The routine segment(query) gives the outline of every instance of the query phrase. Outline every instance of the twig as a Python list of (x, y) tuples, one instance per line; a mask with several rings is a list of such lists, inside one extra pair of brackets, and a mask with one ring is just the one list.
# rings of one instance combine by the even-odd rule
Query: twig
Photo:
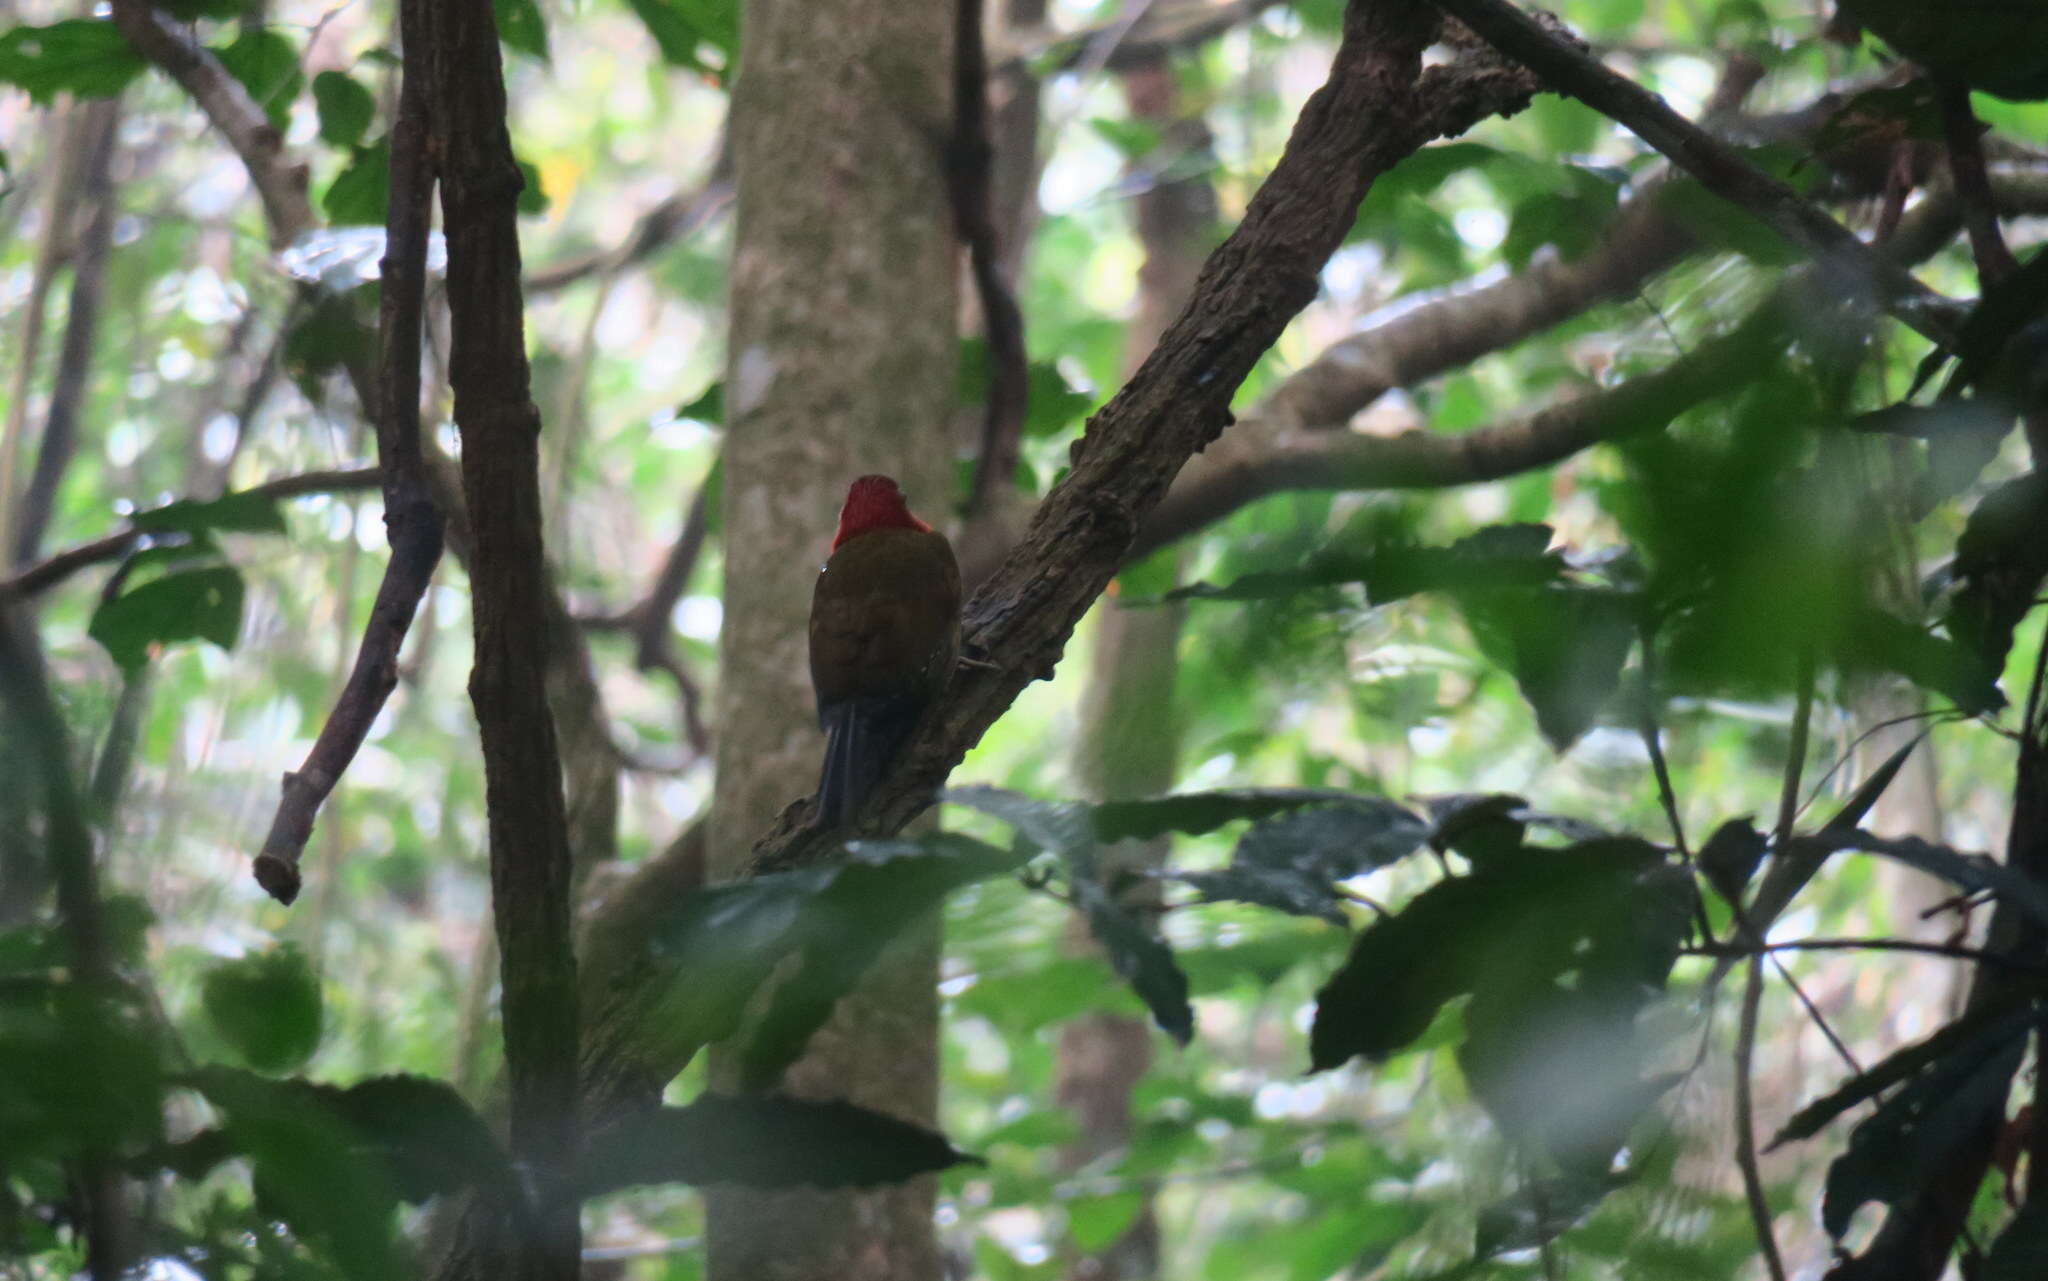
[[(122, 557), (138, 540), (150, 535), (148, 530), (131, 528), (64, 550), (6, 580), (0, 580), (0, 596), (32, 597), (59, 584), (86, 568)], [(262, 497), (280, 499), (314, 494), (352, 491), (378, 486), (382, 473), (377, 467), (317, 471), (280, 477), (240, 491), (232, 491), (222, 497)]]
[(398, 654), (443, 550), (443, 522), (427, 487), (419, 430), (420, 358), (427, 239), (434, 179), (428, 149), (425, 89), (416, 65), (404, 75), (392, 139), (385, 257), (380, 265), (379, 362), (375, 414), (387, 536), (391, 551), (349, 678), (301, 767), (284, 775), (280, 801), (252, 870), (258, 883), (279, 902), (291, 904), (302, 885), (299, 865), (320, 808), (350, 764), (398, 681)]
[(1830, 216), (1671, 109), (1665, 102), (1564, 41), (1505, 0), (1433, 0), (1444, 11), (1460, 19), (1497, 48), (1532, 69), (1554, 90), (1573, 96), (1625, 126), (1715, 194), (1744, 209), (1815, 258), (1825, 270), (1845, 275), (1853, 288), (1875, 287), (1888, 311), (1939, 346), (1954, 346), (1962, 313), (1958, 304), (1937, 294), (1895, 264), (1883, 258)]
[(1689, 945), (1683, 949), (1688, 955), (1740, 958), (1787, 951), (1894, 951), (1935, 956), (2033, 973), (2048, 973), (2048, 965), (2027, 964), (2006, 953), (1957, 945), (1884, 937), (1863, 938), (1845, 937), (1824, 937), (1793, 940), (1759, 945), (1737, 943)]
[(991, 201), (993, 150), (989, 136), (982, 0), (955, 0), (954, 129), (945, 170), (957, 234), (965, 242), (982, 314), (987, 350), (984, 417), (978, 461), (965, 513), (969, 520), (988, 511), (998, 493), (1014, 485), (1027, 409), (1028, 372), (1021, 311), (1004, 277)]
[(728, 132), (721, 129), (711, 168), (695, 188), (669, 196), (644, 213), (618, 245), (577, 255), (535, 270), (526, 277), (524, 289), (529, 298), (555, 292), (594, 275), (615, 273), (644, 261), (670, 245), (695, 234), (730, 207), (734, 194), (732, 165)]

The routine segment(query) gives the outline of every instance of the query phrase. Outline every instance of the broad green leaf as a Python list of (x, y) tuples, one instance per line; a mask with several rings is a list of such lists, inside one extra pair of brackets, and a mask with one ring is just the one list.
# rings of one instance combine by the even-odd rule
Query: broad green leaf
[(213, 50), (223, 68), (244, 86), (274, 128), (281, 132), (289, 125), (292, 104), (304, 83), (297, 47), (287, 38), (272, 28), (246, 28), (231, 43)]
[(360, 143), (374, 117), (375, 99), (369, 90), (345, 73), (337, 71), (323, 71), (314, 77), (312, 88), (319, 120), (320, 137), (327, 144), (352, 149)]
[(348, 164), (332, 181), (320, 200), (323, 212), (332, 225), (383, 225), (386, 219), (389, 194), (390, 149), (388, 138), (381, 138), (372, 144), (354, 146)]
[(152, 647), (192, 639), (208, 640), (223, 649), (232, 649), (239, 635), (244, 589), (240, 574), (229, 566), (216, 566), (172, 573), (131, 589), (98, 607), (87, 630), (122, 668), (132, 670), (147, 663)]
[(500, 40), (508, 47), (547, 64), (550, 60), (547, 26), (536, 0), (493, 0), (493, 11)]
[(270, 1073), (288, 1072), (302, 1066), (316, 1050), (322, 1035), (323, 1007), (319, 981), (296, 945), (288, 943), (217, 965), (205, 975), (201, 987), (204, 1007), (215, 1029), (251, 1068)]
[(75, 19), (44, 26), (17, 26), (0, 35), (0, 83), (9, 83), (24, 89), (39, 104), (49, 104), (60, 92), (86, 98), (107, 97), (120, 93), (147, 65), (109, 20)]
[(1246, 788), (1172, 794), (1155, 798), (1099, 803), (1092, 808), (1091, 819), (1094, 838), (1104, 843), (1151, 838), (1171, 832), (1195, 835), (1210, 832), (1232, 821), (1247, 819), (1259, 820), (1308, 806), (1339, 804), (1357, 799), (1368, 804), (1376, 800), (1333, 789), (1297, 788)]
[(1457, 602), (1484, 654), (1511, 674), (1536, 717), (1539, 729), (1555, 750), (1563, 753), (1587, 731), (1619, 685), (1622, 668), (1638, 634), (1638, 599), (1633, 593), (1597, 587), (1554, 587), (1545, 589), (1503, 589), (1460, 593)]

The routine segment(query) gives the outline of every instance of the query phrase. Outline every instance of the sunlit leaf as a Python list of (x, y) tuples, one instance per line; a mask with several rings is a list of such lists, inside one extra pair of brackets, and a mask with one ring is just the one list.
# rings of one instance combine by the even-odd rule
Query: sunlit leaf
[(13, 84), (28, 92), (37, 103), (47, 104), (62, 92), (85, 98), (112, 96), (121, 92), (147, 65), (110, 20), (75, 19), (44, 26), (16, 26), (0, 35), (0, 83)]
[(170, 573), (127, 591), (99, 606), (87, 629), (122, 669), (137, 669), (147, 662), (154, 647), (191, 639), (207, 640), (223, 649), (232, 649), (239, 635), (244, 591), (240, 574), (229, 566), (217, 566)]

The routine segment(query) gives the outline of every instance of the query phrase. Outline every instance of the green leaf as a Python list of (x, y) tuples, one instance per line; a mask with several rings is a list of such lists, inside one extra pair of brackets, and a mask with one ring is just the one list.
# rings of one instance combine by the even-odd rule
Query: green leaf
[(332, 225), (384, 225), (387, 215), (390, 169), (390, 144), (387, 136), (373, 143), (352, 147), (350, 160), (329, 185), (321, 200), (323, 212)]
[(250, 1067), (273, 1074), (301, 1067), (317, 1048), (322, 1034), (322, 997), (319, 981), (295, 944), (288, 943), (217, 965), (204, 976), (201, 986), (203, 1005), (214, 1028)]
[(722, 425), (724, 415), (723, 381), (713, 381), (695, 398), (675, 411), (675, 417), (701, 422), (713, 426)]
[(543, 187), (539, 170), (533, 165), (523, 160), (515, 160), (522, 180), (522, 186), (516, 203), (517, 213), (535, 215), (546, 212), (549, 206), (549, 199)]
[(47, 105), (61, 92), (84, 98), (108, 97), (120, 93), (148, 65), (109, 20), (75, 19), (44, 26), (18, 26), (0, 35), (0, 83), (10, 83), (27, 91), (36, 103)]
[(580, 1185), (586, 1197), (641, 1184), (682, 1183), (696, 1186), (724, 1184), (758, 1188), (814, 1187), (827, 1189), (892, 1183), (978, 1159), (955, 1150), (941, 1133), (842, 1101), (818, 1102), (791, 1098), (705, 1094), (686, 1107), (667, 1107), (599, 1131), (589, 1139), (580, 1170)]
[(948, 789), (942, 798), (951, 803), (968, 806), (1010, 824), (1023, 840), (1045, 852), (1057, 854), (1066, 862), (1072, 899), (1118, 974), (1128, 982), (1152, 1014), (1156, 1023), (1179, 1043), (1186, 1044), (1193, 1034), (1193, 1013), (1187, 997), (1188, 984), (1169, 948), (1126, 911), (1111, 888), (1102, 882), (1090, 807), (1073, 803), (1039, 801), (1015, 792), (984, 786)]
[(152, 647), (189, 639), (208, 640), (225, 650), (232, 648), (239, 634), (244, 590), (240, 574), (231, 567), (217, 566), (173, 573), (129, 590), (99, 606), (88, 625), (88, 634), (105, 647), (115, 662), (125, 670), (138, 669), (148, 661)]
[(1661, 185), (1657, 199), (1661, 208), (1709, 248), (1738, 253), (1764, 267), (1787, 267), (1800, 261), (1804, 254), (1748, 210), (1721, 198), (1690, 177), (1681, 177)]
[(360, 143), (374, 117), (375, 99), (369, 90), (346, 74), (338, 71), (323, 71), (314, 77), (312, 88), (319, 120), (319, 134), (324, 142), (343, 148), (353, 148)]
[(740, 1054), (742, 1084), (749, 1088), (769, 1088), (799, 1056), (811, 1037), (891, 941), (938, 906), (955, 889), (1018, 869), (1023, 857), (955, 836), (939, 835), (925, 842), (865, 841), (849, 846), (849, 858), (805, 904), (791, 939), (800, 967), (775, 987), (767, 1009), (751, 1032)]
[(1346, 961), (1319, 992), (1311, 1036), (1311, 1071), (1336, 1067), (1356, 1056), (1380, 1062), (1424, 1034), (1445, 1004), (1462, 995), (1499, 987), (1519, 991), (1575, 968), (1598, 966), (1601, 982), (1630, 986), (1662, 982), (1658, 959), (1675, 952), (1659, 934), (1668, 928), (1668, 911), (1644, 912), (1645, 903), (1666, 897), (1648, 875), (1663, 865), (1661, 853), (1643, 841), (1615, 837), (1558, 850), (1525, 847), (1519, 857), (1489, 860), (1471, 875), (1448, 878), (1422, 892), (1400, 911), (1376, 921), (1358, 936)]
[(231, 43), (213, 50), (223, 68), (244, 86), (274, 128), (281, 132), (289, 125), (292, 103), (305, 83), (299, 64), (299, 50), (284, 36), (271, 28), (245, 28)]
[(1723, 899), (1732, 904), (1740, 905), (1744, 890), (1757, 869), (1768, 845), (1767, 839), (1747, 817), (1727, 820), (1716, 829), (1700, 849), (1698, 859), (1701, 872)]
[(1122, 155), (1127, 162), (1140, 160), (1160, 146), (1162, 134), (1158, 126), (1144, 120), (1106, 117), (1093, 117), (1087, 122), (1094, 132)]
[(1273, 907), (1287, 912), (1344, 922), (1332, 884), (1403, 858), (1423, 846), (1431, 826), (1399, 805), (1374, 797), (1359, 796), (1340, 803), (1301, 810), (1255, 824), (1238, 843), (1230, 867), (1220, 872), (1181, 873), (1176, 878), (1196, 888), (1209, 900), (1229, 899)]
[(547, 27), (536, 0), (493, 0), (493, 11), (500, 40), (508, 47), (545, 63), (550, 61)]
[[(723, 78), (736, 67), (738, 35), (737, 0), (626, 0), (656, 42), (664, 61)], [(707, 45), (721, 56), (715, 61), (705, 61), (700, 50)]]
[(1130, 1227), (1146, 1204), (1147, 1195), (1135, 1189), (1098, 1196), (1074, 1198), (1063, 1203), (1067, 1221), (1067, 1237), (1074, 1247), (1084, 1253), (1095, 1254), (1116, 1243)]
[(267, 495), (243, 492), (229, 494), (214, 500), (183, 499), (135, 513), (130, 521), (135, 529), (154, 533), (179, 532), (195, 535), (217, 531), (283, 534), (287, 532), (277, 499)]
[(1484, 654), (1510, 672), (1536, 717), (1540, 731), (1556, 751), (1564, 752), (1586, 731), (1619, 684), (1622, 667), (1637, 636), (1637, 598), (1632, 592), (1590, 587), (1553, 587), (1544, 589), (1502, 589), (1461, 593), (1457, 601)]
[(1094, 838), (1104, 843), (1151, 838), (1172, 832), (1196, 835), (1210, 832), (1232, 821), (1266, 818), (1308, 806), (1344, 803), (1355, 799), (1371, 805), (1378, 798), (1362, 798), (1341, 790), (1309, 788), (1243, 788), (1172, 794), (1154, 798), (1106, 802), (1093, 806), (1090, 817)]
[(1552, 533), (1546, 525), (1520, 524), (1488, 527), (1443, 548), (1396, 545), (1383, 546), (1367, 553), (1337, 552), (1314, 557), (1302, 569), (1251, 574), (1222, 587), (1199, 583), (1168, 594), (1166, 601), (1186, 599), (1254, 601), (1289, 597), (1337, 586), (1362, 585), (1371, 604), (1384, 604), (1426, 591), (1470, 591), (1540, 586), (1558, 581), (1565, 570), (1562, 556), (1547, 549)]
[(349, 1277), (368, 1281), (406, 1274), (392, 1219), (398, 1200), (416, 1202), (473, 1187), (485, 1189), (501, 1204), (515, 1204), (521, 1195), (518, 1177), (484, 1124), (447, 1083), (416, 1077), (380, 1077), (342, 1089), (293, 1079), (277, 1080), (213, 1065), (185, 1077), (226, 1117), (218, 1135), (162, 1151), (159, 1159), (182, 1168), (231, 1152), (252, 1160), (259, 1209), (289, 1224), (295, 1233), (327, 1254)]
[(1984, 494), (1972, 512), (1958, 541), (1951, 573), (1961, 585), (1951, 600), (1944, 621), (1950, 635), (1994, 671), (2002, 668), (2011, 649), (2015, 629), (2032, 609), (2048, 574), (2048, 481), (2039, 473), (2028, 473)]
[(741, 1053), (742, 1071), (749, 1083), (764, 1084), (780, 1074), (886, 944), (955, 888), (1020, 867), (1023, 857), (951, 834), (920, 842), (862, 842), (851, 845), (846, 861), (700, 890), (688, 896), (654, 930), (651, 944), (666, 970), (679, 976), (659, 997), (658, 1025), (674, 1043), (690, 1051), (738, 1032), (749, 1003), (777, 966), (794, 961), (797, 968), (780, 982)]
[(1188, 982), (1168, 946), (1130, 914), (1099, 881), (1075, 875), (1070, 887), (1096, 941), (1105, 949), (1114, 970), (1127, 981), (1151, 1013), (1157, 1025), (1183, 1047), (1193, 1038), (1194, 1016), (1188, 997)]

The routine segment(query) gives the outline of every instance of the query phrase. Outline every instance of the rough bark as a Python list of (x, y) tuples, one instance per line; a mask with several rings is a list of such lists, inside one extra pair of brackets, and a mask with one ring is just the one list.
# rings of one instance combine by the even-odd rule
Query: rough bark
[(550, 594), (543, 556), (538, 472), (539, 414), (533, 403), (524, 340), (516, 200), (521, 184), (505, 126), (506, 99), (497, 37), (489, 0), (406, 0), (407, 58), (427, 70), (429, 114), (440, 150), (442, 222), (447, 231), (451, 342), (449, 374), (462, 450), (463, 487), (470, 528), (475, 661), (469, 686), (484, 755), (493, 907), (500, 952), (512, 1149), (533, 1172), (534, 1222), (500, 1235), (500, 1276), (568, 1281), (577, 1276), (581, 1242), (576, 1201), (563, 1182), (575, 1152), (578, 1030), (575, 964), (571, 946), (571, 865), (559, 751), (546, 689)]
[[(820, 761), (805, 642), (810, 595), (848, 480), (867, 471), (894, 474), (923, 515), (942, 520), (952, 488), (948, 429), (954, 392), (956, 266), (942, 154), (950, 112), (951, 6), (941, 0), (753, 0), (744, 7), (742, 54), (731, 119), (737, 187), (722, 514), (726, 580), (716, 716), (717, 781), (708, 840), (711, 876), (731, 877), (789, 793), (809, 787)], [(716, 1281), (917, 1281), (938, 1276), (930, 1180), (861, 1194), (712, 1192), (707, 1199), (709, 1274)], [(785, 1083), (795, 1094), (844, 1097), (910, 1119), (930, 1120), (936, 1104), (934, 946), (929, 934), (881, 968), (838, 1013)]]

